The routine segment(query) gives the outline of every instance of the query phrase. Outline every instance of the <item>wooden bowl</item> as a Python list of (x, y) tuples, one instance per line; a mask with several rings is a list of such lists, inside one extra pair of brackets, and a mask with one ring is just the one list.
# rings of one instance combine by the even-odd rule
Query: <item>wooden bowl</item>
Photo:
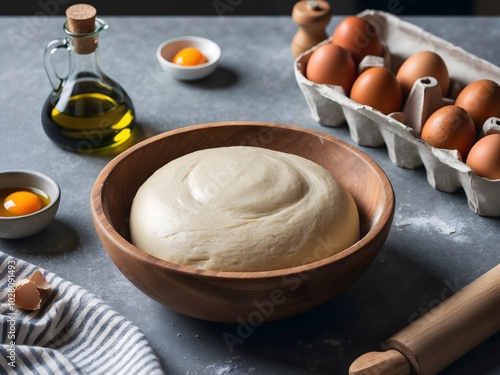
[[(376, 256), (387, 237), (392, 223), (395, 201), (391, 184), (384, 172), (373, 160), (356, 148), (328, 135), (303, 128), (271, 123), (255, 122), (222, 122), (187, 127), (161, 134), (143, 141), (114, 158), (100, 173), (92, 189), (91, 208), (95, 228), (104, 247), (113, 262), (130, 281), (147, 295), (175, 311), (193, 317), (211, 321), (255, 324), (303, 313), (327, 301), (342, 291), (360, 276)], [(235, 145), (249, 145), (296, 154), (320, 164), (341, 181), (354, 197), (360, 216), (362, 238), (352, 246), (333, 256), (305, 265), (286, 269), (257, 272), (219, 272), (178, 265), (149, 255), (131, 244), (129, 233), (129, 217), (132, 201), (139, 187), (158, 169), (170, 161), (188, 153), (202, 149)]]

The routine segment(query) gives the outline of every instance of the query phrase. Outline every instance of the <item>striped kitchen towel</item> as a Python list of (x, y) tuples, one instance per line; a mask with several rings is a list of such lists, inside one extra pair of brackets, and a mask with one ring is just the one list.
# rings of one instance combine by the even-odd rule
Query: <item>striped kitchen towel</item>
[(0, 252), (0, 317), (1, 321), (0, 334), (1, 345), (0, 352), (0, 374), (95, 375), (162, 375), (163, 371), (145, 336), (138, 328), (91, 293), (51, 273), (40, 269), (52, 288), (44, 296), (41, 308), (37, 311), (27, 311), (19, 309), (13, 304), (12, 291), (14, 281), (26, 278), (39, 268), (26, 262)]

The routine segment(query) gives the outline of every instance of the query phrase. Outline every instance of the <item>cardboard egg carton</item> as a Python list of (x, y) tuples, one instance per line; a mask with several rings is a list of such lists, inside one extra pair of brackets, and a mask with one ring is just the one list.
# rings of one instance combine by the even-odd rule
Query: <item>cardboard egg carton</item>
[[(467, 197), (469, 207), (476, 213), (483, 216), (500, 216), (500, 180), (491, 180), (477, 176), (461, 159), (458, 151), (434, 148), (419, 138), (420, 130), (430, 114), (442, 106), (453, 103), (460, 90), (469, 83), (479, 79), (490, 79), (500, 83), (500, 69), (494, 65), (471, 54), (456, 46), (390, 14), (381, 11), (367, 10), (357, 15), (366, 19), (378, 29), (385, 48), (384, 57), (368, 56), (360, 63), (359, 71), (372, 66), (384, 66), (395, 72), (406, 58), (419, 51), (426, 50), (437, 52), (446, 63), (451, 81), (449, 98), (443, 98), (436, 80), (432, 77), (423, 77), (416, 82), (401, 112), (386, 115), (368, 106), (359, 104), (347, 97), (341, 87), (313, 83), (305, 78), (305, 67), (312, 52), (321, 45), (331, 41), (327, 40), (298, 56), (294, 63), (295, 77), (304, 95), (312, 117), (324, 126), (339, 127), (347, 122), (352, 139), (359, 145), (374, 147), (386, 145), (389, 158), (393, 164), (405, 168), (413, 169), (423, 165), (426, 171), (428, 183), (435, 189), (451, 193), (463, 188)], [(483, 126), (483, 133), (500, 133), (500, 118), (490, 118)]]

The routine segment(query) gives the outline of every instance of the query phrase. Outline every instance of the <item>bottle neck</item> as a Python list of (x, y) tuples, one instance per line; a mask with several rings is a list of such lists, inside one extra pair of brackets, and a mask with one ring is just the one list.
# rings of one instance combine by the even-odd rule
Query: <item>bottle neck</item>
[(77, 74), (81, 72), (93, 73), (99, 76), (103, 74), (100, 64), (99, 49), (99, 38), (100, 32), (108, 28), (107, 23), (97, 17), (95, 20), (95, 27), (93, 31), (85, 34), (71, 32), (68, 28), (68, 22), (65, 23), (64, 30), (68, 37), (67, 38), (69, 44), (68, 49), (70, 52), (70, 76), (72, 72)]
[(96, 41), (91, 50), (85, 49), (86, 53), (82, 53), (82, 49), (77, 47), (79, 46), (78, 42), (80, 42), (84, 39), (77, 40), (75, 45), (75, 41), (71, 41), (72, 47), (70, 50), (70, 75), (82, 73), (83, 74), (89, 74), (98, 76), (102, 76), (103, 73), (100, 62), (100, 55), (97, 38), (92, 38)]

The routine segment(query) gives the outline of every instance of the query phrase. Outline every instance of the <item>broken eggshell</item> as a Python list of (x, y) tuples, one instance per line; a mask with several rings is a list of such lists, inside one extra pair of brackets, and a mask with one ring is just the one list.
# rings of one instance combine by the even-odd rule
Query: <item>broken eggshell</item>
[(33, 282), (34, 282), (37, 288), (40, 292), (44, 292), (49, 290), (50, 289), (50, 285), (41, 272), (42, 271), (37, 270), (28, 278)]
[(15, 287), (15, 305), (19, 308), (26, 310), (36, 310), (40, 309), (42, 300), (40, 297), (42, 292), (43, 293), (50, 289), (50, 285), (39, 270), (36, 270), (32, 275), (27, 278), (17, 281)]

